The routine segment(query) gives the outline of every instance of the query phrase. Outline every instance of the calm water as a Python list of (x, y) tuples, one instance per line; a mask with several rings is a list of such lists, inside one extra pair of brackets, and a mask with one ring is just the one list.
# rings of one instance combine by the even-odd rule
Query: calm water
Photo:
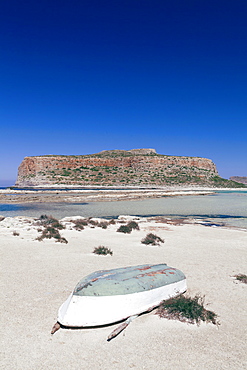
[(102, 217), (116, 217), (120, 215), (138, 215), (142, 216), (159, 215), (164, 215), (170, 217), (185, 217), (202, 218), (218, 223), (223, 223), (227, 225), (247, 228), (247, 191), (222, 191), (213, 195), (197, 196), (184, 196), (132, 201), (99, 202), (83, 203), (70, 203), (16, 204), (0, 204), (0, 215), (7, 216), (27, 216), (38, 217), (42, 214), (51, 215), (60, 219), (67, 216)]

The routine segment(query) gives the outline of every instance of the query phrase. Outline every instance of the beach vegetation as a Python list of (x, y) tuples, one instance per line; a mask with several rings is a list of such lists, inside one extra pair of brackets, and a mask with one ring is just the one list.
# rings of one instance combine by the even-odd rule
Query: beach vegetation
[(113, 255), (113, 251), (107, 247), (101, 246), (97, 247), (96, 247), (93, 252), (95, 254), (102, 255), (106, 255), (108, 254)]
[(158, 236), (152, 233), (150, 233), (146, 235), (146, 237), (141, 240), (142, 245), (143, 244), (155, 246), (160, 245), (160, 243), (164, 243), (164, 240)]
[(64, 226), (56, 219), (51, 216), (43, 215), (42, 214), (38, 220), (38, 225), (43, 226), (43, 229), (41, 229), (37, 230), (39, 231), (41, 230), (42, 234), (38, 237), (35, 239), (41, 241), (44, 239), (49, 239), (54, 238), (58, 242), (64, 243), (68, 243), (68, 242), (65, 238), (61, 236), (59, 230), (64, 229)]
[(116, 224), (116, 221), (113, 219), (112, 218), (109, 222), (110, 225), (112, 225)]
[(138, 230), (139, 230), (139, 226), (137, 222), (133, 221), (129, 221), (126, 225), (121, 225), (117, 230), (117, 232), (120, 232), (129, 234), (131, 233), (133, 229)]
[(51, 226), (58, 229), (64, 229), (64, 226), (55, 218), (54, 217), (45, 215), (41, 215), (38, 220), (38, 224), (44, 226)]
[(195, 295), (195, 297), (186, 296), (182, 294), (177, 297), (166, 300), (161, 303), (156, 312), (157, 315), (161, 318), (165, 318), (175, 320), (192, 324), (196, 324), (199, 326), (202, 321), (208, 323), (212, 323), (218, 326), (219, 324), (218, 317), (216, 313), (212, 311), (208, 310), (204, 307), (205, 296)]
[(237, 278), (235, 279), (243, 283), (247, 284), (247, 275), (245, 274), (238, 274), (233, 277)]
[(100, 221), (102, 222), (99, 222), (97, 226), (103, 228), (101, 229), (106, 229), (108, 225), (108, 222), (104, 221)]
[(126, 225), (121, 225), (117, 230), (117, 232), (121, 232), (127, 234), (125, 233), (130, 234), (132, 230), (132, 228), (130, 228)]
[(88, 224), (87, 220), (83, 219), (79, 219), (71, 221), (74, 223), (74, 228), (78, 231), (80, 231), (84, 229), (84, 226), (87, 226)]
[(49, 239), (53, 238), (57, 241), (55, 242), (66, 243), (67, 245), (68, 241), (65, 238), (60, 235), (59, 230), (51, 226), (47, 226), (47, 227), (43, 229), (41, 236), (37, 237), (37, 239), (35, 240), (42, 241), (44, 239)]
[(127, 225), (127, 226), (133, 230), (133, 229), (138, 230), (140, 229), (138, 223), (135, 221), (129, 221)]
[(90, 218), (87, 220), (89, 221), (87, 222), (93, 226), (97, 226), (98, 225), (98, 221), (96, 220), (94, 220)]
[(15, 231), (13, 231), (13, 236), (19, 236), (20, 235), (19, 232)]

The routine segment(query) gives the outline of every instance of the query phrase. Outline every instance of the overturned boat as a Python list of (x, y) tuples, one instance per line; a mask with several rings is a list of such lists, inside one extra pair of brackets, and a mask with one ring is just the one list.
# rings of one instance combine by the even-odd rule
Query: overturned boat
[(186, 291), (186, 277), (180, 270), (170, 267), (165, 264), (150, 265), (148, 264), (114, 269), (97, 271), (83, 278), (76, 286), (74, 290), (65, 302), (61, 306), (58, 313), (58, 319), (52, 330), (53, 334), (61, 325), (69, 327), (87, 327), (98, 326), (115, 323), (130, 317), (149, 311), (159, 305), (162, 301), (178, 295)]

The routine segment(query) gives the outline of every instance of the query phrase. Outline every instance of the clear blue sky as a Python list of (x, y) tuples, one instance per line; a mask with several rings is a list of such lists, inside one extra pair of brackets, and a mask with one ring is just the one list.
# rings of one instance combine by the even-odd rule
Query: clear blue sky
[(7, 0), (0, 3), (0, 183), (15, 181), (18, 167), (24, 157), (49, 154), (88, 154), (111, 149), (154, 148), (161, 154), (207, 157), (214, 161), (221, 176), (227, 178), (232, 175), (247, 176), (247, 0), (59, 0)]

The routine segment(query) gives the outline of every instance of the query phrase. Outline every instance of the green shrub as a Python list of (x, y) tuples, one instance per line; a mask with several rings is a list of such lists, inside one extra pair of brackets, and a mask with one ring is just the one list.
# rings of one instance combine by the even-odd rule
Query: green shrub
[(243, 283), (247, 284), (247, 275), (243, 274), (238, 274), (233, 277), (237, 278), (235, 279)]
[(219, 325), (219, 322), (217, 320), (217, 314), (211, 311), (205, 309), (204, 304), (205, 296), (201, 297), (200, 295), (197, 295), (193, 298), (188, 296), (180, 295), (180, 296), (163, 301), (160, 305), (156, 313), (160, 318), (174, 319), (178, 320), (182, 322), (186, 322), (191, 324), (195, 324), (199, 325), (202, 321), (207, 322), (211, 322), (216, 325)]
[(108, 248), (103, 246), (98, 246), (100, 247), (96, 247), (93, 252), (95, 254), (102, 255), (106, 255), (108, 254), (113, 255), (113, 251), (112, 253), (111, 249)]
[(156, 246), (154, 245), (160, 245), (160, 243), (164, 243), (164, 240), (158, 236), (152, 233), (148, 233), (150, 234), (147, 234), (145, 238), (141, 240), (142, 245), (143, 244)]

